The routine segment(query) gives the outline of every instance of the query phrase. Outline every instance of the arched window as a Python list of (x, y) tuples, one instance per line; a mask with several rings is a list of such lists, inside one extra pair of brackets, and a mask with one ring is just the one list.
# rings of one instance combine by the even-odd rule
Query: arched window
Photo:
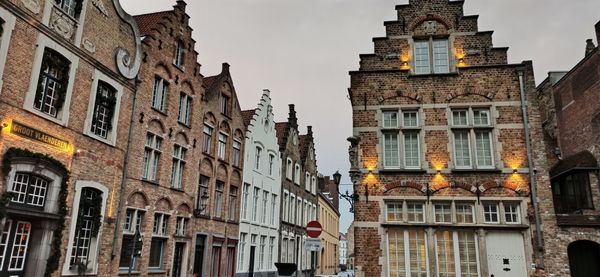
[(108, 138), (113, 126), (113, 119), (115, 114), (117, 101), (117, 90), (106, 82), (99, 81), (97, 87), (92, 118), (92, 122), (90, 131), (91, 133), (104, 139)]
[(49, 48), (46, 48), (43, 55), (39, 78), (33, 106), (36, 110), (55, 118), (59, 118), (59, 114), (65, 101), (69, 77), (69, 73), (71, 62), (56, 51)]
[(577, 277), (600, 276), (600, 263), (597, 262), (600, 260), (600, 246), (598, 243), (591, 241), (575, 241), (568, 246), (569, 265), (571, 273), (571, 277)]

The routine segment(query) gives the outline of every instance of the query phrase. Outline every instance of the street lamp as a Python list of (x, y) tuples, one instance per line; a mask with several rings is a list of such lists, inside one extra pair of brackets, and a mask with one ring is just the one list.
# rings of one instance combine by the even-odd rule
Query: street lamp
[(333, 180), (336, 185), (337, 190), (339, 194), (340, 199), (344, 199), (348, 201), (349, 202), (351, 206), (350, 211), (352, 213), (354, 213), (355, 209), (355, 204), (359, 199), (359, 195), (356, 193), (351, 194), (346, 190), (345, 194), (341, 194), (339, 190), (339, 188), (341, 180), (341, 175), (338, 170), (337, 172), (333, 174)]
[(206, 211), (209, 196), (208, 195), (206, 191), (205, 190), (200, 198), (199, 204), (197, 209), (194, 210), (194, 216), (197, 217), (201, 217), (204, 213), (205, 209)]

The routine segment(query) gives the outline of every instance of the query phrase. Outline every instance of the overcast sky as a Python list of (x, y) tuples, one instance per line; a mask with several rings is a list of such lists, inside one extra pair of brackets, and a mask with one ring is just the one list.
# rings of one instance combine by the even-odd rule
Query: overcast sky
[[(359, 53), (373, 53), (372, 38), (386, 35), (383, 21), (396, 19), (395, 6), (408, 0), (188, 0), (187, 10), (189, 14), (203, 75), (210, 76), (220, 72), (222, 62), (228, 62), (242, 109), (254, 109), (264, 87), (271, 90), (276, 120), (283, 121), (287, 118), (287, 104), (295, 103), (301, 130), (305, 134), (307, 125), (314, 126), (319, 171), (328, 176), (339, 169), (343, 176), (343, 183), (350, 183), (347, 173), (349, 167), (346, 138), (351, 135), (351, 106), (346, 94), (349, 83), (348, 71), (358, 69)], [(494, 47), (509, 47), (509, 62), (518, 63), (524, 60), (533, 60), (537, 84), (541, 82), (549, 71), (570, 69), (583, 57), (586, 38), (596, 38), (593, 25), (600, 20), (600, 0), (465, 0), (465, 15), (479, 14), (479, 27), (481, 31), (494, 30)], [(176, 0), (120, 0), (130, 14), (139, 14), (171, 9)], [(340, 231), (345, 232), (352, 220), (346, 201), (340, 200), (342, 216)], [(341, 187), (342, 192), (351, 187)]]

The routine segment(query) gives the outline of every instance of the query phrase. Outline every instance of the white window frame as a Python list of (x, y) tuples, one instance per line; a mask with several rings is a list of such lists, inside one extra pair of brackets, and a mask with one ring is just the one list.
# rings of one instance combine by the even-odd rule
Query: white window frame
[[(183, 190), (185, 185), (184, 182), (185, 172), (186, 158), (187, 148), (178, 144), (174, 144), (173, 150), (172, 161), (171, 183), (171, 187), (176, 189)], [(179, 151), (176, 150), (179, 149)]]
[(301, 168), (300, 164), (296, 163), (294, 167), (294, 184), (298, 185), (299, 187), (300, 183), (300, 176)]
[(8, 50), (12, 36), (12, 32), (14, 29), (16, 18), (12, 13), (8, 11), (1, 7), (0, 8), (0, 18), (4, 19), (3, 34), (1, 35), (0, 46), (0, 95), (2, 94), (3, 80), (2, 75), (3, 77), (6, 62), (8, 54)]
[[(32, 75), (30, 79), (30, 83), (25, 100), (23, 108), (26, 110), (55, 123), (64, 126), (68, 126), (72, 96), (75, 82), (75, 78), (79, 63), (79, 57), (72, 53), (55, 41), (41, 33), (39, 33), (37, 42), (32, 71)], [(57, 52), (71, 62), (70, 66), (67, 86), (65, 100), (61, 109), (55, 118), (34, 108), (34, 102), (41, 70), (43, 56), (46, 48), (49, 48)]]
[[(432, 204), (433, 208), (433, 214), (434, 212), (433, 219), (436, 224), (437, 223), (447, 224), (453, 222), (453, 215), (452, 202), (441, 201), (439, 202), (435, 202)], [(444, 219), (442, 221), (438, 221), (438, 215)], [(447, 207), (447, 209), (445, 208), (439, 209), (437, 208), (441, 208), (442, 207)]]
[[(84, 125), (84, 134), (115, 147), (116, 143), (117, 133), (119, 129), (118, 126), (120, 110), (121, 101), (123, 93), (123, 86), (100, 71), (95, 68), (93, 75), (93, 79), (90, 100), (88, 106), (86, 119)], [(97, 91), (98, 89), (99, 81), (105, 82), (114, 88), (115, 90), (116, 103), (114, 109), (114, 114), (112, 120), (112, 129), (108, 130), (108, 134), (106, 138), (97, 135), (90, 131), (93, 123), (94, 111)]]
[(260, 146), (256, 145), (255, 149), (254, 162), (254, 169), (256, 170), (260, 170), (261, 166), (261, 159), (263, 148)]
[[(145, 159), (143, 159), (142, 174), (142, 179), (147, 181), (156, 182), (158, 179), (158, 174), (160, 166), (160, 160), (162, 153), (161, 149), (163, 142), (163, 138), (160, 136), (151, 132), (146, 132), (146, 140), (144, 146), (144, 157), (147, 150), (150, 151), (150, 156), (148, 159), (148, 165), (145, 164)], [(153, 136), (153, 145), (149, 146), (146, 144), (149, 136)], [(150, 168), (153, 168), (155, 172), (151, 172)], [(157, 141), (160, 141), (158, 147), (157, 146)]]
[[(155, 75), (153, 81), (152, 93), (151, 108), (166, 114), (169, 101), (168, 97), (170, 84), (169, 80), (166, 79), (159, 75)], [(158, 87), (156, 86), (158, 81)]]
[[(413, 42), (413, 64), (414, 68), (413, 72), (415, 75), (438, 74), (445, 74), (450, 73), (453, 68), (451, 61), (452, 61), (450, 40), (447, 38), (436, 38), (430, 37), (427, 39), (415, 39)], [(446, 47), (442, 47), (446, 52), (436, 50), (439, 42), (445, 42)], [(426, 63), (422, 67), (416, 63), (419, 61), (418, 56), (426, 57), (426, 60), (422, 60)], [(445, 61), (446, 65), (437, 65), (437, 60)], [(437, 55), (445, 55), (445, 59), (436, 59)], [(423, 50), (426, 50), (425, 54), (418, 51), (418, 47)]]
[(175, 50), (173, 62), (173, 65), (182, 70), (184, 70), (185, 60), (185, 44), (182, 39), (178, 39), (175, 43)]
[(227, 154), (227, 144), (229, 136), (227, 133), (223, 132), (219, 132), (218, 135), (217, 155), (218, 159), (222, 160), (226, 160)]
[[(427, 232), (423, 229), (405, 229), (401, 230), (398, 230), (402, 237), (402, 249), (404, 253), (404, 273), (408, 276), (412, 276), (410, 267), (411, 263), (411, 259), (414, 255), (414, 253), (410, 253), (410, 239), (409, 232), (414, 231), (422, 232), (424, 243), (425, 253), (424, 258), (425, 256), (425, 270), (426, 276), (430, 276), (430, 272), (429, 249), (429, 241)], [(390, 234), (389, 232), (385, 235), (386, 245), (385, 250), (387, 253), (387, 263), (389, 266), (391, 256), (390, 253)]]
[(191, 116), (193, 97), (186, 93), (182, 92), (181, 91), (179, 100), (178, 119), (178, 123), (182, 124), (189, 127), (191, 124)]
[(290, 180), (291, 181), (293, 177), (293, 161), (289, 158), (287, 158), (286, 165), (286, 179)]
[[(382, 113), (381, 137), (382, 159), (381, 163), (384, 169), (400, 169), (417, 170), (422, 168), (422, 152), (421, 142), (422, 144), (421, 119), (420, 110), (413, 108), (407, 108), (399, 110), (383, 110)], [(407, 159), (406, 136), (410, 134), (416, 134), (417, 142), (417, 153), (418, 165), (407, 165)], [(392, 136), (396, 138), (397, 144), (396, 154), (397, 156), (397, 164), (389, 164), (387, 160), (387, 144), (388, 136)], [(397, 126), (385, 126), (385, 113), (395, 113), (397, 118), (396, 120)], [(405, 125), (405, 117), (407, 113), (414, 114), (416, 115), (416, 125)]]
[[(484, 223), (489, 224), (500, 224), (501, 222), (501, 218), (503, 215), (501, 212), (500, 207), (500, 203), (492, 201), (490, 202), (484, 202), (482, 203), (483, 209), (482, 207), (483, 217)], [(495, 221), (491, 220), (492, 218), (492, 214), (491, 210), (487, 212), (487, 208), (490, 204), (491, 205), (495, 206), (496, 210), (495, 212), (497, 220)], [(486, 220), (486, 216), (488, 213), (490, 216), (490, 220)]]
[[(496, 155), (494, 145), (494, 127), (492, 113), (492, 107), (486, 106), (480, 107), (450, 107), (449, 126), (452, 126), (451, 138), (452, 142), (453, 160), (454, 167), (457, 169), (471, 169), (475, 170), (484, 169), (496, 169)], [(490, 155), (491, 165), (478, 165), (477, 133), (485, 132), (489, 134)], [(458, 160), (456, 145), (456, 134), (461, 132), (467, 134), (469, 161), (469, 165), (457, 165)], [(486, 110), (488, 114), (488, 124), (482, 124), (478, 125), (474, 124), (474, 111), (479, 111), (482, 110)], [(458, 111), (466, 111), (467, 123), (459, 125), (454, 124), (454, 112)]]
[[(426, 203), (422, 201), (415, 201), (409, 200), (411, 201), (406, 200), (408, 201), (405, 201), (405, 221), (409, 223), (423, 223), (427, 221), (426, 212)], [(421, 210), (422, 219), (421, 221), (411, 220), (409, 215), (412, 214), (416, 214), (414, 215), (418, 214), (413, 212), (409, 207), (410, 204), (421, 205)]]
[[(481, 272), (479, 264), (480, 260), (479, 253), (479, 247), (476, 232), (462, 232), (455, 230), (438, 230), (434, 235), (434, 244), (433, 246), (435, 250), (435, 263), (438, 275), (440, 271), (439, 268), (440, 268), (438, 246), (438, 234), (442, 233), (445, 231), (450, 232), (452, 239), (453, 262), (454, 266), (454, 270), (449, 273), (453, 276), (462, 276), (462, 267), (460, 255), (460, 240), (459, 233), (468, 233), (473, 236), (475, 247), (475, 255), (477, 266), (477, 276), (481, 276)], [(439, 276), (445, 276), (444, 274)]]
[[(519, 203), (509, 202), (503, 202), (502, 205), (503, 214), (502, 219), (503, 220), (505, 224), (521, 224), (522, 221), (521, 216), (521, 206)], [(516, 217), (516, 221), (510, 221), (506, 219), (508, 215), (514, 216)], [(511, 207), (515, 208), (515, 210), (511, 210), (513, 209), (507, 207)]]

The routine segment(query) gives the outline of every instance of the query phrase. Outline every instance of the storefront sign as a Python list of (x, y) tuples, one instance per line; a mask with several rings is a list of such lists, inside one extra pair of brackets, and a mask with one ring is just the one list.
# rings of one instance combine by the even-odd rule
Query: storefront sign
[(26, 138), (47, 144), (65, 151), (71, 150), (71, 146), (69, 142), (55, 137), (38, 130), (15, 121), (13, 121), (11, 125), (10, 133)]

